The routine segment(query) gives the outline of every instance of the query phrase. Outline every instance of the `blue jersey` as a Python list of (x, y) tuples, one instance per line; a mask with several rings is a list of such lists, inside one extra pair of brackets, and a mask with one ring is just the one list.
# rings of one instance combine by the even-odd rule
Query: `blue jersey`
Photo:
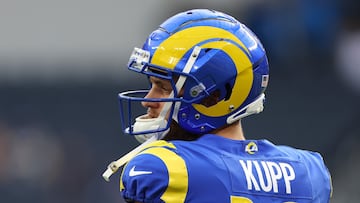
[(266, 140), (245, 140), (241, 141), (228, 139), (215, 135), (208, 134), (194, 141), (158, 141), (148, 146), (125, 166), (121, 175), (120, 188), (124, 199), (144, 202), (158, 203), (156, 202), (177, 203), (181, 202), (202, 203), (309, 203), (328, 203), (331, 195), (331, 178), (321, 156), (317, 153), (284, 146), (277, 146)]

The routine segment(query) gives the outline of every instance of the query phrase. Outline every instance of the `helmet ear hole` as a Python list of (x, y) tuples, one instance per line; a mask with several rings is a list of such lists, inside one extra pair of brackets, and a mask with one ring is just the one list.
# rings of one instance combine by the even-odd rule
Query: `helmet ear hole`
[(218, 102), (220, 98), (220, 90), (216, 90), (209, 94), (211, 95), (207, 97), (202, 100), (201, 100), (200, 104), (201, 104), (207, 107), (210, 107), (218, 103)]
[(227, 101), (230, 97), (232, 93), (232, 89), (230, 84), (228, 83), (226, 83), (225, 86), (226, 94), (224, 100)]
[[(205, 105), (203, 106), (209, 107), (214, 105), (218, 103), (221, 97), (221, 91), (218, 89), (214, 91), (209, 94), (211, 95), (201, 100), (200, 104)], [(226, 93), (224, 99), (225, 101), (229, 99), (231, 97), (232, 91), (231, 85), (228, 83), (226, 83), (225, 86), (225, 91)]]

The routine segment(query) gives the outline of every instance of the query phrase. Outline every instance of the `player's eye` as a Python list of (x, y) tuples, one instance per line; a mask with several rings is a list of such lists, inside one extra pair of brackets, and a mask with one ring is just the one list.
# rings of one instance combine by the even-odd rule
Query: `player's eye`
[(172, 90), (171, 86), (169, 85), (164, 84), (160, 84), (160, 86), (159, 87), (164, 94), (170, 94)]

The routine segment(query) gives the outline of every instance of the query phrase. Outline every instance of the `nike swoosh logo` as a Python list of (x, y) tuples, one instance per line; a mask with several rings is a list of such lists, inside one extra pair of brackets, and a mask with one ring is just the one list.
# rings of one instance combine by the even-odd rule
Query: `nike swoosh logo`
[(152, 174), (152, 172), (150, 171), (135, 171), (135, 166), (133, 166), (129, 172), (129, 176), (131, 177), (135, 176), (148, 174)]

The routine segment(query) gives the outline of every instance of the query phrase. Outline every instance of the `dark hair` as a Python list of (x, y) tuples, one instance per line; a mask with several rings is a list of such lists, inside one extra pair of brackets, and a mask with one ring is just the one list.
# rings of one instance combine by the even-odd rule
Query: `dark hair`
[(202, 135), (192, 133), (187, 131), (180, 127), (178, 123), (174, 120), (172, 120), (170, 125), (170, 129), (163, 139), (164, 140), (168, 141), (175, 140), (179, 140), (190, 141), (195, 140), (202, 136)]

